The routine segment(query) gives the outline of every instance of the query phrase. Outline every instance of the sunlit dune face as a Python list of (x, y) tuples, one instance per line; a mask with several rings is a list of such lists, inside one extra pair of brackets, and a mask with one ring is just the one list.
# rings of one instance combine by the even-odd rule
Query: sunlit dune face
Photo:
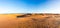
[(60, 15), (58, 14), (0, 14), (0, 28), (60, 28)]
[(17, 28), (18, 24), (17, 26), (17, 21), (15, 16), (17, 15), (9, 14), (0, 14), (0, 28)]
[(0, 28), (18, 28), (18, 22), (16, 16), (21, 14), (0, 14)]

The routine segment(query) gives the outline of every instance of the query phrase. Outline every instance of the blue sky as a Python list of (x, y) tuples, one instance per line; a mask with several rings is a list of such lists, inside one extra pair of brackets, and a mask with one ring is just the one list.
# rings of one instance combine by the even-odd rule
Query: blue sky
[(0, 0), (0, 14), (3, 13), (60, 13), (60, 0)]

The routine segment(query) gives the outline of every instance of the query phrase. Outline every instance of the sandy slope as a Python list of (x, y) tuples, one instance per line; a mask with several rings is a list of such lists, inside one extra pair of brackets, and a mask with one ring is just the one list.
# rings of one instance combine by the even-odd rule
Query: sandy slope
[(0, 14), (0, 28), (18, 28), (18, 22), (16, 16), (21, 14)]
[(58, 14), (30, 14), (32, 15), (26, 14), (0, 14), (0, 28), (60, 28), (60, 15)]

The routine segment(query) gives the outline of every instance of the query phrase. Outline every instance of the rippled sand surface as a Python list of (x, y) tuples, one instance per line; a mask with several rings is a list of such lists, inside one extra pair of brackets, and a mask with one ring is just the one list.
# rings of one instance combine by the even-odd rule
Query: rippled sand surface
[(0, 28), (60, 28), (60, 14), (0, 14)]

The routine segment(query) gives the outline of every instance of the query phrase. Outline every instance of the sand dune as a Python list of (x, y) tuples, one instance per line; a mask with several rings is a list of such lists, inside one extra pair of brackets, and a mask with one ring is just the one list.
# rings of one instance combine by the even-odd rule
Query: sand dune
[(60, 28), (60, 14), (0, 14), (0, 28)]

